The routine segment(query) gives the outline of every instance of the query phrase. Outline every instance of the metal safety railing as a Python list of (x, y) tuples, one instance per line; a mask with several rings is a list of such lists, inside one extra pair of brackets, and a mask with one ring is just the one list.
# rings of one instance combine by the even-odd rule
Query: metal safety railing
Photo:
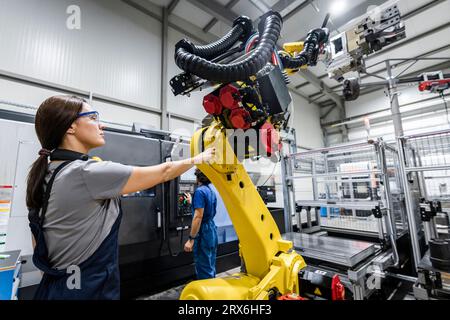
[[(314, 231), (318, 229), (330, 230), (343, 233), (356, 233), (378, 237), (383, 240), (389, 238), (394, 244), (399, 233), (407, 230), (402, 197), (403, 192), (400, 179), (397, 173), (398, 156), (395, 148), (380, 140), (364, 143), (350, 144), (291, 154), (289, 162), (292, 167), (291, 176), (285, 177), (294, 182), (295, 190), (295, 201), (297, 209), (296, 223), (303, 232)], [(302, 227), (306, 219), (306, 228)], [(316, 214), (311, 216), (311, 210)]]
[[(427, 243), (430, 239), (439, 237), (436, 225), (436, 217), (439, 212), (448, 218), (448, 213), (450, 205), (450, 130), (443, 130), (407, 136), (399, 138), (399, 142), (403, 148), (404, 152), (403, 156), (404, 166), (403, 173), (406, 186), (405, 191), (408, 192), (407, 202), (410, 213), (411, 219), (415, 224), (411, 226), (416, 235), (421, 233), (423, 229)], [(416, 261), (421, 256), (417, 239), (413, 239), (413, 245), (416, 251)]]

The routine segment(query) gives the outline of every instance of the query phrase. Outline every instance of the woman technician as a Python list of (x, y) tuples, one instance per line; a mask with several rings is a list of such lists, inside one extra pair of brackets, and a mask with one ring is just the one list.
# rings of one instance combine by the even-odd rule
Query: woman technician
[(72, 96), (54, 96), (44, 101), (38, 109), (35, 120), (35, 129), (42, 148), (29, 173), (27, 187), (27, 205), (30, 210), (29, 217), (34, 243), (33, 263), (43, 272), (43, 277), (35, 295), (35, 299), (120, 299), (120, 284), (118, 262), (118, 231), (122, 215), (119, 204), (119, 196), (147, 189), (176, 177), (193, 167), (195, 163), (205, 162), (211, 160), (215, 151), (210, 149), (194, 158), (147, 167), (133, 167), (107, 161), (99, 162), (91, 159), (86, 155), (91, 149), (105, 145), (103, 127), (99, 121), (99, 114), (83, 99)]

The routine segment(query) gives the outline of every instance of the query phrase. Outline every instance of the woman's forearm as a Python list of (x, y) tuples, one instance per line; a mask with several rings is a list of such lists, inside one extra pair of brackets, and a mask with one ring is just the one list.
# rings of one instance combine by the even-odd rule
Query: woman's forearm
[(163, 172), (163, 182), (166, 182), (171, 180), (179, 176), (194, 167), (194, 162), (195, 162), (194, 158), (189, 158), (191, 159), (178, 160), (180, 161), (167, 162), (163, 165), (165, 165)]
[(158, 165), (146, 167), (134, 167), (130, 177), (122, 190), (121, 194), (127, 194), (151, 188), (159, 184), (173, 179), (179, 176), (193, 167), (196, 159), (190, 158), (192, 159), (179, 160), (181, 161), (168, 162)]
[(134, 167), (130, 176), (127, 182), (123, 188), (121, 194), (126, 194), (148, 189), (153, 187), (159, 184), (173, 179), (179, 176), (193, 167), (195, 164), (204, 163), (212, 159), (215, 153), (215, 148), (211, 148), (206, 150), (202, 153), (192, 158), (178, 161), (162, 163), (163, 164), (147, 167)]

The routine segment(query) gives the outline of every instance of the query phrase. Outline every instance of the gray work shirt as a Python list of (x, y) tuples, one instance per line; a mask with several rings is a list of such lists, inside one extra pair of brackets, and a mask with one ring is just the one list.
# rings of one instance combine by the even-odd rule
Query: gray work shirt
[[(119, 196), (132, 171), (132, 167), (108, 161), (100, 162), (92, 160), (85, 161), (77, 160), (69, 164), (58, 173), (54, 181), (43, 226), (45, 239), (49, 254), (49, 260), (52, 266), (58, 269), (64, 269), (72, 265), (78, 265), (89, 258), (99, 247), (110, 232), (119, 214)], [(53, 172), (62, 162), (52, 162), (49, 166), (50, 173), (46, 177), (47, 182), (50, 178)]]

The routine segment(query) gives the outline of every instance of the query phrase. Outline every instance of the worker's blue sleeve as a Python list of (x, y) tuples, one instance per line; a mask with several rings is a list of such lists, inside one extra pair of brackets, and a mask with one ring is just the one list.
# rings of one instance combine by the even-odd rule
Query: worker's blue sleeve
[(203, 208), (203, 210), (206, 206), (207, 200), (207, 196), (203, 190), (199, 189), (194, 193), (193, 201), (192, 205), (194, 210), (196, 209)]

